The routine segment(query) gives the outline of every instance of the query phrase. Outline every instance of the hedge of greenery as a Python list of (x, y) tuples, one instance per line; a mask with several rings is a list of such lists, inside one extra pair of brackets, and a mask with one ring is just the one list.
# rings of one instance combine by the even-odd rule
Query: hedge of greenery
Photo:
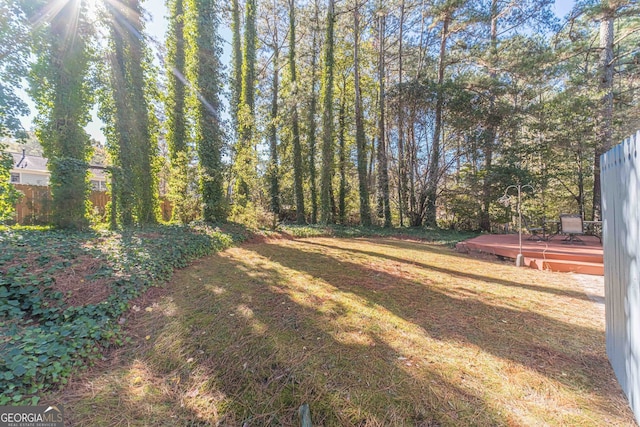
[[(122, 344), (123, 339), (122, 328), (118, 320), (129, 307), (131, 301), (149, 287), (167, 280), (175, 269), (187, 266), (191, 260), (222, 249), (243, 238), (243, 232), (231, 233), (202, 225), (198, 226), (161, 226), (117, 232), (65, 232), (42, 229), (0, 229), (0, 405), (15, 404), (37, 404), (41, 390), (66, 382), (71, 372), (99, 357), (105, 347)], [(100, 302), (72, 305), (56, 284), (56, 277), (75, 272), (74, 267), (87, 260), (96, 267), (82, 277), (76, 277), (80, 286), (89, 286), (99, 279), (107, 283), (108, 292)]]
[(277, 229), (282, 232), (299, 238), (312, 237), (351, 237), (355, 238), (362, 237), (400, 237), (426, 241), (434, 243), (452, 246), (461, 241), (477, 236), (479, 233), (471, 232), (462, 232), (454, 230), (435, 229), (425, 228), (384, 228), (372, 226), (373, 227), (354, 227), (335, 225), (307, 225), (303, 226), (295, 225), (281, 225)]

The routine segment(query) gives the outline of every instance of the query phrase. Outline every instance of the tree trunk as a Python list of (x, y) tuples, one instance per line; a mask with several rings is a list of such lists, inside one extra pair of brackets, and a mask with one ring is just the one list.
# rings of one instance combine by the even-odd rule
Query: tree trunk
[(385, 59), (384, 45), (386, 16), (382, 14), (379, 18), (379, 62), (378, 66), (379, 90), (378, 141), (377, 152), (378, 174), (378, 206), (377, 204), (378, 217), (384, 218), (384, 227), (391, 227), (391, 217), (389, 188), (388, 165), (385, 126)]
[(312, 42), (311, 75), (311, 86), (310, 103), (308, 111), (308, 126), (307, 141), (309, 148), (309, 175), (311, 198), (311, 223), (316, 225), (318, 218), (317, 219), (318, 209), (317, 181), (316, 158), (316, 124), (317, 102), (316, 96), (317, 72), (317, 34), (319, 23), (319, 11), (318, 0), (315, 0), (314, 17), (314, 27), (312, 28), (313, 38)]
[(247, 0), (246, 5), (243, 60), (242, 69), (242, 86), (238, 114), (238, 140), (235, 147), (235, 157), (233, 165), (235, 172), (236, 181), (234, 190), (235, 204), (240, 207), (245, 207), (250, 199), (256, 179), (256, 164), (257, 160), (254, 151), (253, 143), (255, 124), (255, 81), (256, 47), (257, 40), (256, 31), (256, 0)]
[(409, 133), (408, 137), (409, 145), (408, 149), (409, 149), (408, 169), (409, 175), (409, 205), (410, 225), (413, 227), (417, 227), (421, 226), (421, 218), (418, 224), (418, 219), (422, 217), (417, 212), (416, 188), (417, 164), (416, 158), (417, 158), (416, 152), (417, 148), (415, 137), (415, 132), (413, 123), (415, 123), (415, 116), (412, 115), (409, 128)]
[(496, 112), (495, 103), (496, 99), (494, 85), (497, 75), (496, 70), (498, 57), (497, 46), (498, 6), (498, 0), (492, 0), (491, 7), (491, 16), (490, 39), (491, 45), (489, 78), (490, 76), (490, 97), (489, 114), (487, 126), (483, 148), (485, 176), (483, 180), (482, 197), (482, 208), (480, 220), (480, 228), (484, 231), (490, 231), (491, 228), (489, 211), (491, 202), (491, 172), (492, 166), (493, 148), (496, 141), (497, 133), (495, 120)]
[[(49, 29), (50, 43), (49, 50), (46, 54), (49, 82), (53, 95), (52, 104), (46, 122), (48, 140), (41, 140), (46, 155), (50, 160), (48, 166), (51, 173), (50, 183), (52, 196), (53, 222), (57, 228), (84, 228), (89, 224), (86, 217), (87, 173), (85, 162), (90, 149), (89, 139), (83, 129), (83, 118), (88, 115), (88, 105), (86, 101), (87, 90), (86, 79), (89, 57), (87, 53), (85, 40), (87, 36), (80, 31), (76, 34), (71, 34), (69, 28), (82, 30), (69, 23), (79, 24), (86, 29), (80, 11), (81, 1), (72, 0), (61, 5), (57, 15), (53, 17)], [(0, 87), (0, 91), (4, 92), (4, 87)], [(0, 115), (5, 115), (3, 110)]]
[(614, 61), (613, 51), (614, 35), (614, 11), (610, 9), (606, 9), (600, 23), (600, 36), (599, 87), (603, 95), (601, 103), (597, 133), (598, 140), (596, 146), (594, 158), (594, 178), (593, 201), (593, 210), (592, 215), (594, 220), (601, 220), (601, 201), (600, 164), (600, 155), (612, 147), (613, 95)]
[(242, 87), (242, 59), (241, 36), (241, 32), (240, 28), (241, 24), (239, 2), (239, 0), (232, 0), (232, 68), (231, 96), (230, 103), (232, 123), (235, 132), (238, 128), (238, 109)]
[[(128, 183), (133, 182), (134, 178), (132, 174), (133, 164), (131, 133), (129, 120), (131, 120), (128, 110), (128, 99), (126, 77), (125, 41), (122, 33), (114, 24), (110, 30), (113, 41), (113, 54), (109, 56), (110, 60), (110, 82), (113, 89), (113, 97), (115, 110), (114, 119), (114, 126), (117, 149), (117, 154), (114, 158), (114, 166), (112, 177), (114, 183), (112, 197), (116, 200), (111, 209), (118, 208), (115, 215), (120, 223), (125, 226), (133, 225), (134, 189)], [(110, 4), (107, 9), (112, 15), (111, 22), (116, 23), (118, 11)]]
[(187, 200), (186, 196), (188, 188), (187, 171), (189, 166), (188, 161), (185, 111), (186, 89), (183, 81), (186, 74), (185, 61), (184, 20), (184, 7), (183, 0), (174, 0), (169, 3), (170, 14), (169, 21), (170, 25), (169, 34), (167, 38), (167, 62), (168, 94), (166, 103), (167, 125), (166, 139), (168, 147), (171, 166), (171, 172), (169, 188), (170, 193), (169, 197), (173, 206), (171, 219), (187, 223), (186, 206)]
[(338, 213), (339, 223), (344, 225), (346, 222), (346, 198), (347, 188), (346, 165), (347, 159), (345, 135), (346, 107), (346, 75), (343, 79), (339, 113), (339, 127), (338, 131), (339, 151), (339, 169), (340, 177), (339, 194)]
[(273, 56), (273, 70), (272, 91), (271, 114), (271, 120), (269, 134), (270, 158), (269, 170), (270, 192), (270, 204), (271, 212), (277, 215), (280, 211), (278, 152), (277, 130), (278, 108), (279, 74), (279, 44), (276, 19), (274, 16)]
[(436, 227), (436, 204), (439, 176), (440, 154), (440, 138), (442, 123), (443, 97), (444, 97), (443, 90), (446, 50), (446, 44), (448, 36), (448, 32), (450, 16), (446, 15), (443, 21), (443, 26), (441, 36), (440, 48), (438, 66), (438, 77), (437, 84), (438, 90), (435, 111), (435, 120), (430, 159), (425, 194), (426, 211), (425, 212), (425, 222), (427, 226)]
[(359, 40), (360, 36), (359, 19), (359, 5), (357, 0), (354, 10), (354, 80), (355, 102), (356, 143), (357, 153), (357, 161), (360, 207), (360, 224), (363, 226), (371, 226), (371, 217), (369, 199), (369, 190), (367, 172), (366, 138), (364, 128), (364, 122), (362, 108), (362, 102), (360, 84), (359, 55)]
[(321, 95), (323, 112), (322, 116), (323, 120), (322, 157), (321, 182), (321, 201), (320, 210), (321, 216), (320, 221), (324, 224), (328, 224), (333, 222), (332, 196), (332, 181), (334, 162), (333, 129), (333, 108), (334, 54), (334, 40), (335, 0), (329, 0), (327, 15), (327, 24), (325, 41), (324, 64), (322, 83), (322, 91)]
[(139, 0), (129, 0), (128, 9), (130, 13), (130, 24), (137, 30), (128, 36), (130, 52), (131, 104), (134, 120), (136, 160), (135, 169), (137, 205), (137, 219), (139, 224), (151, 224), (156, 223), (155, 211), (156, 205), (156, 185), (152, 167), (153, 155), (157, 147), (151, 137), (149, 118), (149, 108), (145, 94), (146, 88), (145, 75), (144, 38), (139, 36), (143, 30), (141, 7)]
[(200, 180), (199, 185), (202, 196), (203, 212), (203, 219), (208, 222), (216, 222), (225, 221), (227, 217), (226, 202), (224, 188), (222, 157), (223, 137), (220, 114), (221, 106), (219, 91), (221, 84), (221, 78), (220, 74), (221, 66), (218, 54), (217, 31), (218, 19), (214, 0), (199, 0), (196, 4), (196, 8), (190, 18), (194, 22), (195, 34), (196, 56), (192, 58), (196, 76), (194, 84), (197, 95), (195, 130), (195, 141), (200, 163)]
[(398, 198), (400, 227), (404, 227), (404, 214), (407, 208), (407, 182), (405, 145), (404, 138), (404, 119), (403, 90), (402, 86), (403, 82), (403, 32), (405, 12), (405, 2), (402, 0), (400, 9), (398, 62), (398, 84), (400, 88), (401, 94), (398, 100)]
[(295, 59), (295, 48), (296, 44), (295, 25), (295, 0), (289, 0), (289, 35), (290, 39), (289, 56), (289, 68), (293, 90), (292, 94), (293, 100), (291, 120), (292, 124), (294, 175), (294, 188), (296, 203), (296, 224), (305, 224), (305, 212), (303, 186), (303, 176), (302, 153), (301, 147), (297, 101), (297, 75)]

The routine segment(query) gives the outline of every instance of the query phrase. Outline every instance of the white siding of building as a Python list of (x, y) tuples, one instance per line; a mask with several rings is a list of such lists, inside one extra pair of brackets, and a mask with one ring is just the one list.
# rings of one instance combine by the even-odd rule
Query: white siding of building
[(20, 184), (26, 185), (30, 185), (45, 186), (49, 185), (49, 176), (44, 174), (20, 172)]

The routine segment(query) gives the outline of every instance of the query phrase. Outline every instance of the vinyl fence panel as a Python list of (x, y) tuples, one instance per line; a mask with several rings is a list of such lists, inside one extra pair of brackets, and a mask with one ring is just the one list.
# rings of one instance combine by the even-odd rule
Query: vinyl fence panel
[(640, 159), (637, 154), (640, 149), (640, 130), (637, 133), (601, 156), (601, 170), (603, 225), (604, 273), (605, 285), (606, 337), (607, 353), (613, 369), (635, 415), (636, 419), (640, 422), (640, 283), (639, 278), (640, 258)]

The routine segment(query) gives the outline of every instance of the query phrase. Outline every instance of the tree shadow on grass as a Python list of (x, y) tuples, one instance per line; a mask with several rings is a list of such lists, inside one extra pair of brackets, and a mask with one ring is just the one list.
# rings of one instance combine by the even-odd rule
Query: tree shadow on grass
[[(507, 425), (510, 421), (487, 404), (480, 393), (458, 386), (428, 366), (408, 366), (403, 356), (372, 331), (359, 332), (357, 325), (345, 329), (357, 337), (351, 340), (337, 338), (335, 333), (341, 320), (354, 309), (345, 301), (328, 301), (327, 295), (305, 291), (304, 276), (242, 249), (235, 249), (203, 260), (175, 275), (168, 296), (148, 312), (140, 309), (139, 320), (132, 323), (139, 347), (131, 349), (123, 360), (97, 380), (84, 382), (94, 385), (106, 381), (94, 395), (67, 399), (69, 410), (85, 414), (91, 408), (100, 412), (101, 395), (117, 395), (120, 403), (117, 407), (129, 412), (118, 417), (131, 425), (231, 425), (237, 426), (298, 425), (296, 409), (303, 403), (309, 403), (314, 425), (339, 426), (363, 426), (404, 425), (429, 426), (465, 424), (488, 425)], [(80, 415), (75, 422), (82, 426), (85, 415)], [(145, 410), (134, 410), (136, 402)], [(276, 258), (286, 254), (274, 253)]]
[[(380, 252), (359, 250), (351, 247), (347, 250), (369, 256), (382, 258), (401, 263), (414, 265), (422, 268), (447, 274), (453, 277), (465, 278), (498, 284), (503, 286), (520, 288), (533, 291), (549, 293), (554, 295), (565, 296), (586, 301), (592, 301), (593, 298), (584, 292), (550, 287), (540, 286), (507, 280), (483, 275), (460, 271), (455, 269), (445, 268), (413, 260), (409, 260), (393, 256)], [(441, 255), (446, 252), (446, 255), (456, 259), (461, 263), (465, 263), (471, 259), (467, 256), (452, 251), (448, 253), (446, 248), (439, 249), (435, 249), (424, 244), (402, 241), (397, 241), (398, 245), (395, 245), (396, 241), (389, 242), (375, 240), (373, 239), (360, 239), (373, 245), (390, 247), (391, 248), (401, 248), (409, 250), (435, 253)], [(336, 250), (346, 250), (343, 247), (323, 244), (316, 241), (306, 240), (306, 244), (314, 245)], [(487, 263), (487, 268), (490, 268), (493, 263)]]
[[(566, 323), (537, 313), (490, 305), (470, 298), (455, 298), (422, 283), (406, 280), (399, 276), (378, 269), (374, 270), (313, 251), (307, 246), (306, 261), (300, 262), (300, 254), (310, 242), (300, 242), (295, 249), (276, 244), (259, 245), (250, 247), (263, 256), (292, 269), (303, 270), (313, 277), (320, 278), (338, 289), (355, 294), (394, 313), (410, 322), (421, 326), (428, 335), (439, 340), (455, 341), (473, 345), (502, 359), (509, 360), (526, 367), (577, 391), (586, 390), (599, 396), (604, 401), (608, 400), (614, 383), (606, 356), (602, 350), (603, 332), (592, 328)], [(449, 274), (453, 277), (464, 277), (493, 283), (494, 279), (478, 275), (461, 274), (454, 270), (411, 261), (411, 264)], [(369, 255), (384, 258), (384, 255), (371, 251), (365, 251)], [(344, 271), (340, 277), (329, 273), (337, 269)], [(398, 262), (407, 262), (397, 257), (385, 257)], [(608, 384), (602, 384), (603, 379), (610, 379)], [(333, 248), (348, 251), (353, 249)], [(533, 290), (539, 290), (537, 286), (532, 286)]]
[[(128, 314), (134, 344), (106, 370), (102, 369), (80, 386), (72, 386), (63, 400), (76, 425), (87, 425), (87, 419), (105, 420), (94, 425), (115, 425), (116, 421), (133, 425), (298, 425), (296, 410), (304, 401), (310, 404), (314, 425), (407, 425), (426, 426), (449, 425), (505, 425), (528, 424), (510, 410), (510, 406), (486, 390), (465, 382), (477, 361), (471, 356), (443, 371), (448, 354), (436, 354), (447, 343), (469, 348), (463, 355), (483, 352), (551, 378), (585, 396), (593, 393), (599, 412), (630, 421), (628, 409), (614, 406), (612, 386), (602, 381), (612, 377), (601, 347), (602, 331), (570, 324), (537, 314), (505, 308), (446, 294), (424, 282), (412, 281), (371, 264), (367, 267), (318, 252), (321, 248), (304, 242), (278, 242), (266, 244), (247, 244), (204, 259), (175, 274), (160, 304), (140, 303), (139, 311)], [(598, 423), (578, 412), (563, 424)], [(429, 360), (413, 357), (425, 346)], [(507, 371), (497, 376), (509, 383)], [(555, 399), (541, 398), (544, 405)], [(544, 424), (548, 418), (535, 418)]]
[[(206, 286), (193, 291), (203, 293), (191, 296), (202, 301), (209, 300), (200, 314), (191, 313), (191, 329), (206, 333), (211, 324), (206, 318), (211, 306), (215, 306), (216, 345), (207, 342), (199, 349), (207, 354), (207, 362), (213, 364), (209, 371), (218, 373), (217, 387), (234, 401), (231, 405), (244, 420), (251, 420), (258, 425), (294, 425), (298, 406), (308, 401), (316, 425), (431, 425), (450, 424), (458, 416), (466, 416), (484, 425), (506, 425), (506, 420), (501, 417), (478, 396), (451, 383), (437, 372), (425, 369), (424, 376), (413, 376), (401, 360), (403, 356), (374, 334), (365, 333), (360, 342), (340, 340), (335, 336), (339, 321), (353, 309), (341, 301), (329, 301), (321, 292), (307, 291), (304, 284), (297, 282), (299, 274), (267, 260), (246, 259), (244, 255), (254, 255), (240, 251), (236, 256), (215, 257), (201, 267), (215, 287), (213, 294)], [(190, 303), (184, 309), (194, 308)]]

